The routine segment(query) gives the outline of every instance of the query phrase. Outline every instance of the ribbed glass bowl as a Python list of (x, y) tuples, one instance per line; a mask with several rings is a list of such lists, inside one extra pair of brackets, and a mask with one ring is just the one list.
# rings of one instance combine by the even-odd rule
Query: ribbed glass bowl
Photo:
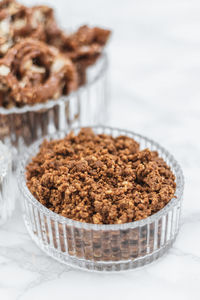
[(50, 100), (45, 103), (37, 104), (32, 106), (28, 105), (21, 108), (14, 107), (10, 109), (7, 109), (0, 107), (0, 139), (9, 146), (13, 146), (14, 153), (23, 153), (24, 148), (36, 140), (44, 136), (60, 130), (65, 130), (71, 126), (96, 125), (104, 123), (106, 119), (107, 99), (107, 92), (106, 79), (108, 63), (106, 54), (103, 54), (94, 65), (88, 68), (86, 75), (87, 83), (76, 91), (66, 96), (61, 97), (57, 100)]
[[(107, 127), (92, 127), (95, 133), (105, 133), (113, 136), (124, 135), (133, 138), (140, 143), (141, 149), (147, 148), (158, 151), (159, 154), (170, 167), (175, 176), (177, 185), (176, 192), (176, 196), (161, 210), (148, 218), (138, 221), (118, 225), (103, 225), (83, 223), (66, 218), (51, 211), (38, 202), (30, 192), (26, 184), (25, 167), (37, 153), (42, 140), (38, 141), (32, 145), (25, 155), (20, 164), (18, 175), (18, 180), (21, 193), (21, 199), (24, 204), (24, 221), (30, 235), (37, 245), (49, 255), (58, 260), (71, 266), (94, 271), (119, 271), (136, 268), (142, 266), (155, 260), (164, 254), (172, 245), (176, 237), (178, 232), (184, 182), (183, 175), (180, 167), (172, 155), (157, 143), (143, 136), (129, 131)], [(58, 139), (62, 138), (66, 135), (67, 131), (47, 136), (47, 140)], [(75, 135), (80, 129), (80, 128), (74, 129)]]
[(13, 188), (14, 184), (12, 173), (12, 157), (11, 153), (8, 148), (0, 141), (0, 225), (7, 221), (7, 220), (11, 215), (14, 209), (15, 203), (15, 196), (13, 192)]

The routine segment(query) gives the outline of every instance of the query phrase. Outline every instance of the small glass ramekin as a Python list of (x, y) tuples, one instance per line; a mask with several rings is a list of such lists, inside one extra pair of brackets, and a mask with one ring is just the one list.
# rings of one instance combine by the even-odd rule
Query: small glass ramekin
[(10, 109), (7, 109), (0, 107), (0, 138), (7, 146), (13, 146), (14, 152), (18, 154), (23, 153), (24, 147), (28, 146), (37, 139), (60, 130), (65, 130), (73, 125), (74, 126), (94, 125), (103, 124), (107, 117), (106, 112), (108, 103), (107, 102), (107, 79), (106, 81), (107, 74), (108, 62), (106, 54), (102, 54), (101, 56), (93, 66), (89, 67), (86, 74), (87, 78), (87, 83), (74, 92), (62, 97), (57, 100), (50, 100), (45, 103), (40, 103), (32, 106), (28, 105), (21, 108), (14, 107)]
[(0, 141), (0, 225), (6, 222), (6, 221), (11, 215), (14, 209), (15, 203), (15, 199), (14, 194), (12, 191), (13, 184), (12, 167), (12, 157), (11, 153), (7, 147)]
[[(37, 245), (49, 255), (58, 260), (71, 266), (93, 271), (119, 271), (131, 269), (145, 265), (155, 260), (164, 254), (171, 246), (176, 238), (179, 228), (179, 223), (184, 183), (183, 175), (180, 166), (169, 152), (152, 140), (138, 134), (128, 131), (109, 127), (95, 126), (93, 129), (95, 133), (105, 133), (114, 136), (125, 135), (134, 139), (140, 143), (141, 149), (147, 148), (158, 151), (159, 154), (170, 167), (176, 178), (176, 191), (175, 196), (163, 209), (151, 216), (142, 220), (129, 223), (113, 225), (103, 225), (83, 223), (66, 218), (51, 211), (42, 205), (30, 192), (26, 184), (25, 167), (37, 153), (42, 140), (35, 142), (28, 150), (20, 164), (18, 175), (18, 180), (21, 193), (21, 198), (24, 204), (24, 212), (23, 212), (25, 224), (30, 235)], [(47, 140), (58, 139), (62, 138), (68, 133), (66, 131), (47, 136)], [(76, 135), (81, 128), (77, 128), (74, 131)]]

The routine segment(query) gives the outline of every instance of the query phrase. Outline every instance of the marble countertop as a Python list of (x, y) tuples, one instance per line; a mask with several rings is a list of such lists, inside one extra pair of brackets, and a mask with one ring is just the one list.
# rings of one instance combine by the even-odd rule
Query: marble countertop
[[(168, 149), (176, 158), (182, 166), (185, 177), (185, 189), (180, 232), (174, 245), (166, 255), (154, 263), (143, 268), (117, 274), (98, 274), (74, 270), (47, 257), (31, 240), (23, 224), (18, 203), (16, 211), (8, 223), (0, 227), (0, 300), (17, 300), (88, 299), (131, 299), (135, 298), (144, 299), (199, 299), (200, 289), (200, 206), (199, 195), (200, 145), (199, 138), (200, 116), (200, 37), (199, 33), (200, 23), (200, 2), (196, 0), (139, 0), (110, 1), (100, 0), (66, 0), (58, 0), (53, 4), (57, 6), (59, 19), (64, 26), (72, 26), (84, 23), (90, 20), (90, 24), (106, 25), (114, 30), (114, 34), (108, 50), (110, 57), (111, 112), (109, 124), (141, 133), (154, 139)], [(26, 0), (26, 3), (37, 3), (34, 1)], [(46, 3), (52, 3), (50, 1), (40, 1)]]

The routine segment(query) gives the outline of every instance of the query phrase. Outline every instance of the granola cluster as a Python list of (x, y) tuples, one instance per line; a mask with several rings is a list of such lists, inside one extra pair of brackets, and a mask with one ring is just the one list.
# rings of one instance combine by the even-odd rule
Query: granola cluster
[[(44, 102), (51, 98), (58, 98), (61, 94), (64, 95), (75, 89), (86, 82), (86, 68), (95, 62), (102, 52), (105, 45), (110, 35), (110, 31), (96, 27), (90, 28), (86, 25), (81, 27), (74, 33), (68, 34), (59, 28), (56, 22), (53, 9), (47, 6), (41, 6), (27, 7), (18, 3), (14, 0), (2, 0), (0, 3), (0, 106), (8, 108), (14, 106), (22, 106), (26, 104), (33, 104), (39, 102)], [(42, 86), (44, 90), (42, 94), (40, 90)], [(56, 66), (56, 73), (52, 66)], [(33, 88), (33, 92), (31, 95), (31, 88)], [(54, 90), (57, 89), (57, 94)], [(19, 60), (23, 57), (22, 61)]]
[(32, 160), (27, 167), (27, 185), (31, 192), (39, 202), (54, 212), (66, 217), (83, 222), (98, 224), (118, 224), (130, 222), (145, 218), (155, 213), (164, 207), (174, 196), (176, 187), (174, 175), (163, 159), (159, 157), (157, 152), (153, 152), (148, 149), (140, 150), (139, 145), (135, 140), (125, 136), (114, 137), (104, 134), (100, 134), (96, 135), (90, 128), (82, 129), (77, 136), (72, 132), (67, 135), (64, 139), (55, 141), (44, 141), (40, 148), (39, 152)]

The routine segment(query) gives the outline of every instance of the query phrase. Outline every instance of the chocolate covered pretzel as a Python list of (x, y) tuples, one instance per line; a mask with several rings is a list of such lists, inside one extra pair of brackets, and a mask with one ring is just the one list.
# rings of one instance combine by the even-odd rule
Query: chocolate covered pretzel
[(98, 58), (101, 54), (105, 45), (110, 37), (110, 31), (97, 27), (91, 28), (86, 25), (80, 27), (76, 32), (69, 35), (64, 35), (60, 36), (60, 40), (54, 40), (50, 42), (54, 45), (58, 46), (61, 51), (62, 52), (72, 59), (76, 66), (79, 74), (79, 85), (84, 84), (86, 80), (86, 76), (85, 72), (88, 66), (90, 66), (95, 63)]
[(95, 63), (97, 59), (101, 54), (106, 43), (110, 35), (110, 31), (96, 27), (92, 28), (85, 26), (80, 27), (77, 31), (71, 34), (67, 34), (59, 28), (56, 22), (53, 9), (47, 6), (39, 6), (27, 7), (14, 0), (2, 0), (0, 3), (0, 106), (8, 108), (15, 106), (20, 107), (26, 104), (35, 104), (40, 102), (44, 102), (49, 99), (54, 99), (67, 94), (73, 90), (86, 83), (86, 71), (89, 66)]
[(51, 47), (44, 43), (33, 39), (28, 38), (23, 40), (18, 43), (8, 51), (4, 58), (0, 60), (0, 105), (4, 107), (10, 107), (14, 105), (19, 107), (28, 104), (32, 104), (44, 102), (49, 99), (55, 99), (76, 89), (78, 83), (76, 70), (70, 59), (60, 53), (55, 47)]
[(42, 6), (26, 7), (20, 4), (13, 0), (4, 0), (0, 2), (0, 57), (3, 57), (7, 52), (9, 48), (16, 44), (19, 40), (24, 38), (29, 37), (46, 42), (48, 40), (48, 36), (51, 35), (53, 36), (59, 33), (60, 31), (57, 27), (54, 17), (53, 11), (50, 7)]

